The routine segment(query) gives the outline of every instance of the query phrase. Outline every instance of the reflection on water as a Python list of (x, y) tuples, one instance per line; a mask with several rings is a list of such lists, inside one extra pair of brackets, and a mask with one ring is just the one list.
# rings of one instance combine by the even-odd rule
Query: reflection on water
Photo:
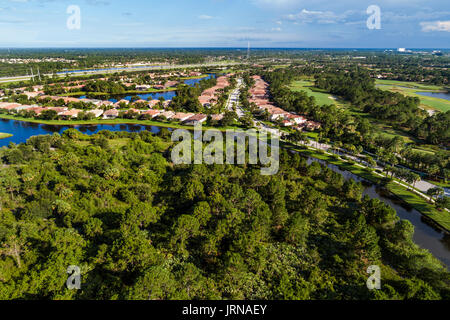
[(70, 128), (75, 128), (81, 132), (87, 134), (95, 134), (102, 130), (117, 131), (126, 131), (131, 132), (150, 131), (157, 134), (160, 131), (160, 127), (135, 124), (117, 124), (103, 125), (105, 124), (97, 125), (75, 125), (67, 126), (42, 124), (19, 121), (15, 120), (1, 119), (0, 124), (0, 132), (13, 134), (12, 138), (0, 139), (0, 147), (7, 146), (12, 142), (17, 144), (26, 142), (31, 136), (57, 133), (61, 133)]
[(442, 99), (449, 100), (450, 102), (450, 93), (440, 92), (417, 92), (415, 93), (424, 96), (432, 97)]
[(308, 165), (314, 161), (318, 162), (343, 175), (345, 179), (353, 179), (361, 182), (365, 188), (363, 194), (363, 195), (367, 195), (371, 198), (377, 198), (393, 208), (401, 219), (408, 220), (414, 225), (415, 229), (413, 237), (414, 242), (421, 247), (429, 250), (434, 256), (445, 264), (449, 269), (450, 263), (450, 236), (446, 234), (434, 226), (431, 220), (430, 221), (419, 212), (403, 201), (385, 189), (375, 185), (368, 181), (347, 171), (341, 170), (337, 165), (329, 164), (322, 160), (312, 158), (308, 158)]

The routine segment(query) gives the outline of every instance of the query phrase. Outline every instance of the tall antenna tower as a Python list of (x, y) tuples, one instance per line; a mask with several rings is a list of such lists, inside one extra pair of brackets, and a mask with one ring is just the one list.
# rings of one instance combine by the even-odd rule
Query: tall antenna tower
[(250, 43), (248, 40), (247, 58), (248, 61), (250, 58)]
[(38, 69), (38, 73), (39, 81), (41, 81), (41, 78), (39, 68)]
[(31, 78), (33, 82), (34, 80), (34, 76), (32, 67), (31, 69), (30, 67), (31, 71)]

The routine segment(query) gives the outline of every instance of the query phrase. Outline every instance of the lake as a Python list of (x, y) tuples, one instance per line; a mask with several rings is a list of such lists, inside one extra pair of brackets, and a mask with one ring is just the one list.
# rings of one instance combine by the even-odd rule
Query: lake
[[(448, 268), (450, 265), (450, 236), (429, 224), (418, 211), (412, 208), (389, 193), (371, 184), (364, 183), (365, 187), (364, 194), (368, 195), (372, 198), (377, 198), (394, 208), (401, 219), (405, 219), (411, 222), (415, 226), (414, 240), (419, 246), (430, 251), (434, 256), (445, 264)], [(119, 124), (85, 125), (70, 126), (48, 125), (5, 119), (0, 119), (0, 132), (13, 134), (15, 136), (4, 139), (0, 139), (0, 146), (8, 146), (10, 142), (17, 143), (23, 143), (32, 136), (46, 134), (61, 133), (70, 128), (75, 128), (84, 133), (89, 135), (94, 134), (102, 130), (118, 131), (139, 132), (145, 130), (155, 133), (159, 132), (160, 128), (156, 126), (152, 126), (135, 124)], [(340, 170), (338, 166), (330, 164), (320, 160), (310, 158), (308, 162), (316, 161), (327, 166), (334, 171), (340, 173), (347, 179), (353, 179), (357, 181), (365, 182), (363, 179), (347, 171)]]
[[(153, 100), (158, 100), (161, 96), (166, 100), (172, 100), (176, 95), (176, 91), (167, 91), (165, 92), (142, 93), (131, 95), (115, 95), (99, 96), (95, 96), (94, 98), (111, 101), (111, 102), (115, 103), (120, 100), (126, 100), (131, 101), (132, 97), (137, 96), (143, 100), (147, 100), (150, 98)], [(214, 74), (209, 74), (201, 78), (189, 79), (183, 81), (183, 83), (190, 86), (194, 86), (202, 80), (206, 80), (214, 77), (215, 79), (216, 75)], [(81, 96), (77, 97), (81, 99), (87, 98), (86, 94)]]
[(17, 144), (26, 142), (31, 136), (50, 134), (57, 133), (61, 133), (70, 128), (75, 128), (81, 132), (87, 134), (95, 134), (102, 130), (119, 131), (138, 132), (146, 130), (157, 134), (160, 130), (160, 127), (154, 126), (135, 124), (111, 124), (89, 125), (73, 125), (69, 126), (57, 125), (49, 125), (6, 119), (0, 119), (0, 132), (13, 134), (12, 138), (0, 139), (0, 147), (7, 146), (12, 142)]

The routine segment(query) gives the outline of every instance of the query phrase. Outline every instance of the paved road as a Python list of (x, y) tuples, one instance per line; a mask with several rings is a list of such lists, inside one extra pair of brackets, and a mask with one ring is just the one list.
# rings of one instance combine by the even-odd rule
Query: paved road
[[(420, 180), (415, 184), (415, 188), (422, 192), (426, 194), (428, 190), (436, 187), (437, 186), (433, 184), (423, 180)], [(314, 141), (310, 140), (309, 142), (308, 140), (308, 146), (316, 148), (332, 153), (332, 152), (328, 151), (331, 149), (331, 145), (327, 144), (317, 143)], [(356, 156), (345, 154), (347, 157), (352, 159), (357, 162), (362, 164), (367, 167), (367, 164)], [(446, 188), (444, 188), (445, 194), (445, 196), (450, 196), (450, 189)], [(373, 169), (385, 170), (384, 169), (384, 168), (378, 165)], [(407, 182), (405, 181), (401, 180), (405, 183)], [(344, 153), (339, 153), (342, 154)]]
[(240, 118), (244, 116), (244, 112), (239, 104), (239, 100), (241, 91), (243, 85), (243, 81), (242, 78), (238, 78), (237, 81), (237, 85), (236, 87), (229, 96), (227, 102), (226, 109), (230, 111), (234, 111), (233, 108), (233, 103), (236, 108), (236, 113), (238, 116)]
[[(197, 64), (177, 65), (169, 65), (151, 66), (139, 68), (134, 67), (124, 68), (107, 68), (101, 69), (101, 68), (93, 70), (71, 71), (63, 73), (57, 73), (57, 76), (61, 77), (65, 77), (66, 75), (73, 76), (88, 74), (90, 75), (99, 74), (113, 73), (120, 72), (129, 72), (146, 71), (153, 70), (176, 69), (192, 68), (207, 67), (223, 67), (236, 65), (240, 64), (244, 64), (245, 62), (218, 62), (214, 63)], [(4, 77), (0, 78), (0, 83), (4, 82), (23, 81), (31, 80), (31, 76), (27, 75), (28, 76)], [(54, 74), (45, 74), (45, 76), (51, 77)]]

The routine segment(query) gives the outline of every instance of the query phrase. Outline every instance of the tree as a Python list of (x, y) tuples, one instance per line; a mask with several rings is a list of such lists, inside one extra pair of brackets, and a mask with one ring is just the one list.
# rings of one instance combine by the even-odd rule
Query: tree
[(44, 120), (53, 120), (57, 118), (58, 116), (57, 112), (54, 110), (49, 109), (51, 110), (46, 110), (42, 111), (39, 117)]
[(371, 157), (369, 155), (366, 159), (366, 161), (369, 167), (371, 168), (375, 168), (377, 164), (375, 160)]
[(449, 209), (450, 209), (450, 197), (444, 196), (439, 198), (436, 201), (436, 208), (440, 210)]
[(436, 187), (428, 189), (426, 193), (430, 196), (430, 202), (432, 202), (433, 198), (436, 197), (436, 199), (444, 194), (444, 189), (440, 187)]
[(221, 121), (221, 125), (225, 127), (230, 126), (233, 124), (234, 124), (235, 120), (239, 118), (238, 117), (236, 113), (232, 111), (226, 111), (224, 114), (224, 116)]

